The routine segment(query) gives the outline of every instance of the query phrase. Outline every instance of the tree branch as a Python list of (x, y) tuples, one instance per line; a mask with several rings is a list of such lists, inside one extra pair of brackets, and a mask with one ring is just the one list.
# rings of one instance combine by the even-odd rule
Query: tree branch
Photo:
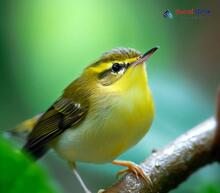
[(174, 141), (163, 149), (153, 154), (140, 165), (144, 170), (146, 174), (151, 178), (152, 184), (146, 181), (141, 178), (137, 179), (133, 173), (129, 173), (124, 176), (117, 182), (109, 188), (104, 191), (104, 193), (129, 193), (127, 192), (136, 193), (165, 193), (175, 188), (194, 172), (205, 165), (215, 162), (220, 160), (220, 88), (218, 94), (217, 110), (217, 114), (216, 119), (214, 117), (210, 118), (202, 123), (181, 136)]

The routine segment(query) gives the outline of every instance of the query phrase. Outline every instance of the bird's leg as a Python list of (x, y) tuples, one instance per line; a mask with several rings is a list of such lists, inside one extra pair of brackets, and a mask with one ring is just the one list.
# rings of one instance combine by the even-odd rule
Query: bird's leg
[(117, 174), (118, 175), (120, 175), (131, 171), (132, 172), (136, 175), (137, 178), (140, 176), (145, 180), (151, 184), (152, 184), (152, 182), (149, 176), (147, 176), (141, 167), (133, 162), (129, 161), (115, 160), (111, 162), (113, 163), (111, 164), (122, 166), (128, 167), (128, 168), (124, 170), (120, 170)]
[(69, 164), (74, 174), (79, 182), (85, 193), (91, 193), (91, 192), (87, 187), (85, 184), (77, 171), (76, 166), (74, 162), (69, 162)]

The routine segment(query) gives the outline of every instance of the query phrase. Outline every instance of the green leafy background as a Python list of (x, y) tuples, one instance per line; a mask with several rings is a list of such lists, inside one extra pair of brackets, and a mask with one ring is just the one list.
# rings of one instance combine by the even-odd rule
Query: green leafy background
[(26, 192), (39, 193), (54, 193), (56, 185), (52, 183), (44, 172), (42, 168), (40, 168), (37, 164), (33, 164), (32, 160), (23, 155), (19, 149), (15, 149), (12, 144), (7, 141), (1, 137), (0, 140), (0, 148), (1, 152), (0, 157), (1, 162), (0, 167), (1, 174), (0, 177), (0, 192), (15, 193), (22, 193)]
[[(77, 77), (83, 68), (95, 60), (103, 52), (116, 47), (133, 47), (143, 52), (157, 45), (161, 47), (149, 61), (147, 65), (150, 85), (155, 99), (156, 109), (156, 118), (150, 131), (143, 140), (133, 148), (123, 154), (120, 158), (139, 162), (149, 155), (153, 148), (159, 149), (193, 126), (214, 114), (215, 108), (215, 94), (220, 81), (220, 68), (219, 59), (220, 51), (219, 1), (215, 0), (211, 1), (149, 0), (123, 0), (119, 1), (83, 0), (77, 1), (66, 0), (12, 1), (0, 0), (0, 7), (0, 94), (0, 127), (2, 131), (13, 127), (19, 122), (45, 110), (61, 93), (64, 87)], [(72, 175), (65, 161), (59, 159), (53, 151), (37, 163), (49, 176), (49, 183), (47, 177), (38, 178), (42, 175), (42, 169), (34, 166), (17, 152), (20, 147), (21, 143), (12, 143), (17, 150), (13, 150), (11, 146), (1, 142), (0, 163), (1, 170), (0, 187), (4, 188), (11, 181), (15, 180), (10, 186), (13, 192), (20, 191), (17, 187), (23, 184), (27, 188), (35, 186), (29, 181), (38, 181), (43, 184), (32, 191), (35, 192), (52, 192), (54, 188), (66, 193), (74, 192), (81, 193), (82, 191), (76, 180)], [(193, 193), (220, 193), (220, 166), (216, 163), (199, 170), (173, 192), (178, 193), (184, 192)], [(115, 181), (115, 172), (121, 168), (110, 164), (98, 165), (79, 163), (79, 171), (87, 184), (94, 191), (106, 187)], [(191, 9), (193, 8), (210, 9), (211, 16), (179, 15), (174, 14), (176, 9)], [(161, 15), (167, 8), (173, 12), (174, 19), (166, 19)], [(20, 169), (26, 171), (22, 176), (16, 175)], [(19, 169), (16, 169), (15, 164), (19, 164)]]

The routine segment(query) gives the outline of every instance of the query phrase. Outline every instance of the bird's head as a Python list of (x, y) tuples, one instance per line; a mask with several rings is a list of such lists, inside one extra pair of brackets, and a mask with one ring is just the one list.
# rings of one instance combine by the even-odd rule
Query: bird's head
[(147, 77), (145, 69), (144, 63), (159, 47), (155, 47), (143, 54), (136, 50), (131, 48), (120, 48), (114, 49), (103, 54), (100, 59), (91, 65), (86, 68), (83, 74), (89, 77), (94, 80), (93, 82), (97, 83), (101, 88), (105, 87), (107, 89), (118, 91), (128, 89), (140, 83), (146, 83)]

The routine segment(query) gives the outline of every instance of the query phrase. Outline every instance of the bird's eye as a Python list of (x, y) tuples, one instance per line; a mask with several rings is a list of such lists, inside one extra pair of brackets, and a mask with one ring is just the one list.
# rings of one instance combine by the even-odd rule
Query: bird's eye
[(114, 63), (112, 66), (112, 71), (116, 73), (120, 71), (123, 67), (123, 66), (118, 63)]

